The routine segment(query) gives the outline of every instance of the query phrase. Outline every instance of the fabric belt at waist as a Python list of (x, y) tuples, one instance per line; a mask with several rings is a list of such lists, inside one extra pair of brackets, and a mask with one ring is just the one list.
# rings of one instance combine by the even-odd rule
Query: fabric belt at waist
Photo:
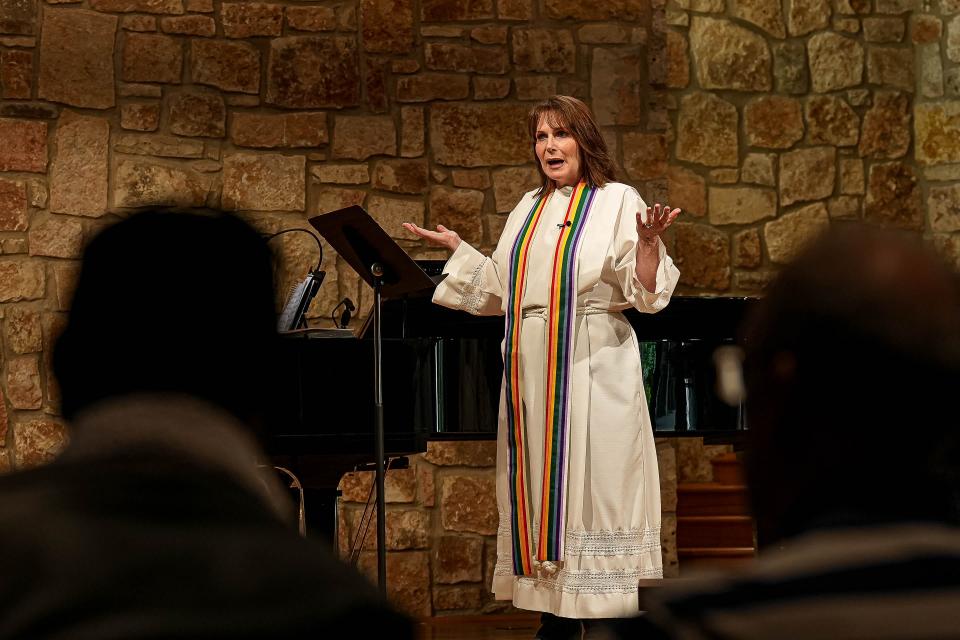
[[(541, 306), (536, 307), (528, 307), (523, 309), (522, 315), (523, 319), (536, 317), (546, 320), (547, 314), (547, 307)], [(585, 306), (576, 308), (576, 315), (590, 315), (612, 313), (619, 313), (610, 309)]]

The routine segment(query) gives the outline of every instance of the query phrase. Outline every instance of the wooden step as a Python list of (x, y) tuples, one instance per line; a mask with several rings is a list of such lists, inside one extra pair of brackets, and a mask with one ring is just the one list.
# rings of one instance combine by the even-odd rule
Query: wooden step
[(677, 548), (712, 548), (724, 547), (745, 548), (754, 546), (754, 524), (751, 517), (740, 515), (709, 515), (705, 516), (677, 516)]
[(755, 560), (755, 550), (751, 547), (707, 548), (688, 547), (690, 548), (678, 548), (678, 557), (681, 576), (706, 571), (733, 571), (743, 569)]
[(677, 508), (677, 516), (741, 515), (750, 515), (747, 488), (743, 485), (726, 485), (715, 483), (682, 483), (678, 485), (677, 492), (678, 499)]
[(714, 482), (721, 484), (737, 485), (741, 485), (745, 484), (743, 466), (736, 454), (731, 452), (718, 455), (711, 460), (713, 471)]

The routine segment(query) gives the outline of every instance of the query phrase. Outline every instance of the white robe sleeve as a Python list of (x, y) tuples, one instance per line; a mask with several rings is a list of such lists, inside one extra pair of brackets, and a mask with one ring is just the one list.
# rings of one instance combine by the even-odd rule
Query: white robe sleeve
[(461, 241), (460, 245), (445, 264), (443, 271), (447, 275), (437, 287), (433, 296), (433, 302), (439, 305), (468, 312), (474, 315), (503, 315), (502, 304), (504, 290), (496, 262), (489, 257), (485, 256), (465, 241)]
[(633, 307), (644, 313), (655, 313), (666, 307), (678, 283), (679, 271), (666, 251), (666, 247), (661, 240), (657, 239), (659, 262), (656, 274), (655, 290), (651, 292), (642, 285), (636, 275), (636, 251), (639, 238), (636, 226), (636, 212), (646, 210), (646, 205), (635, 190), (629, 188), (625, 193), (618, 216), (611, 246), (611, 252), (617, 278), (625, 298)]

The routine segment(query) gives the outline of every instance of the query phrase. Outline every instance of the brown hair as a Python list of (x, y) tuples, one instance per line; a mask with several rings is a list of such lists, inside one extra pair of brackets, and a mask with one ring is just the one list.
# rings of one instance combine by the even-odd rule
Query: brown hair
[(551, 127), (567, 129), (577, 142), (581, 167), (581, 179), (594, 187), (602, 187), (608, 182), (615, 180), (616, 174), (606, 143), (594, 118), (586, 104), (580, 100), (571, 96), (555, 95), (534, 106), (528, 117), (528, 127), (531, 138), (534, 142), (534, 153), (537, 169), (542, 179), (542, 184), (538, 194), (547, 193), (553, 188), (553, 182), (545, 173), (536, 155), (535, 145), (537, 129), (542, 118), (547, 117)]

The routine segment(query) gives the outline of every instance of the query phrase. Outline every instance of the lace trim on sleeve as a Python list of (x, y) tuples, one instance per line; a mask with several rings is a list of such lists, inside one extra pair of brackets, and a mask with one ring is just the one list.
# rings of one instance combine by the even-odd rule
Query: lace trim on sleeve
[(485, 283), (485, 271), (489, 258), (485, 256), (474, 270), (469, 283), (465, 284), (462, 288), (458, 304), (458, 308), (469, 313), (477, 313), (480, 309), (481, 302), (483, 295), (483, 287)]

